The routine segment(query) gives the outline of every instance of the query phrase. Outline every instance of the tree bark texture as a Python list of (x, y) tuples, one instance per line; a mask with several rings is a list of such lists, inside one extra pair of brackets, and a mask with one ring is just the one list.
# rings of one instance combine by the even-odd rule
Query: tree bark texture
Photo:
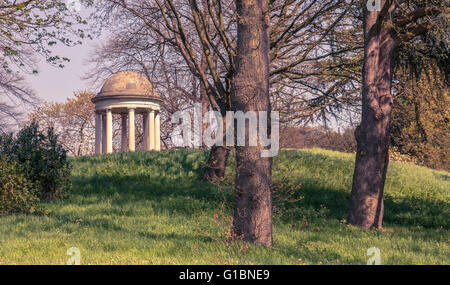
[(365, 48), (363, 69), (362, 114), (361, 124), (357, 127), (355, 134), (357, 145), (356, 163), (354, 171), (348, 218), (349, 223), (362, 228), (381, 228), (384, 210), (383, 193), (389, 159), (388, 153), (391, 111), (393, 100), (391, 89), (393, 66), (393, 55), (398, 42), (394, 31), (388, 27), (387, 22), (380, 21), (379, 12), (375, 11), (370, 12), (365, 9), (364, 23)]
[[(270, 18), (267, 0), (236, 0), (238, 19), (238, 41), (235, 73), (232, 84), (231, 99), (234, 111), (267, 111), (270, 115), (271, 108), (269, 98), (269, 28)], [(259, 140), (257, 146), (236, 146), (236, 174), (234, 199), (235, 197), (234, 230), (237, 235), (243, 235), (243, 240), (254, 243), (268, 246), (272, 246), (272, 205), (271, 182), (272, 158), (261, 158), (260, 152), (263, 148)], [(246, 124), (246, 136), (248, 139), (249, 128)]]
[(227, 146), (219, 146), (213, 145), (210, 151), (208, 160), (205, 167), (202, 180), (212, 182), (219, 182), (223, 180), (225, 176), (227, 162), (230, 150)]

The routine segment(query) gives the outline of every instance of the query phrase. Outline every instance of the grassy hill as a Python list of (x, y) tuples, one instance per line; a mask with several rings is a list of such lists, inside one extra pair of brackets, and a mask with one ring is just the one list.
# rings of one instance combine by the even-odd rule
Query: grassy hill
[[(248, 246), (229, 234), (232, 211), (232, 184), (215, 185), (198, 181), (208, 153), (200, 151), (171, 151), (119, 154), (73, 159), (73, 192), (67, 200), (45, 204), (50, 211), (48, 216), (16, 216), (0, 217), (0, 264), (65, 264), (69, 258), (66, 254), (68, 247), (80, 248), (82, 264), (367, 264), (367, 248), (376, 247), (380, 248), (382, 264), (450, 264), (449, 223), (450, 173), (394, 162), (390, 163), (385, 190), (385, 218), (383, 231), (363, 230), (345, 224), (353, 169), (354, 155), (315, 149), (311, 150), (284, 150), (274, 161), (274, 248)], [(231, 157), (226, 181), (233, 181), (234, 163)]]

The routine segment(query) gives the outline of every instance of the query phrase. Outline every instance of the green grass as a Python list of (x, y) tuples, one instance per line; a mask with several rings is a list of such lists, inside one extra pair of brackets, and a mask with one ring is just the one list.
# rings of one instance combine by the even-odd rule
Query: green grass
[[(450, 173), (394, 162), (390, 163), (385, 190), (385, 218), (383, 231), (364, 230), (345, 224), (345, 220), (352, 177), (354, 155), (315, 149), (311, 150), (284, 150), (274, 160), (273, 179), (275, 183), (274, 246), (269, 248), (247, 245), (238, 241), (229, 242), (225, 234), (232, 214), (232, 185), (216, 185), (198, 182), (208, 153), (200, 151), (171, 151), (123, 154), (73, 159), (73, 192), (67, 200), (44, 204), (50, 211), (49, 216), (12, 216), (0, 217), (0, 264), (65, 264), (69, 258), (66, 254), (68, 247), (80, 248), (82, 264), (338, 264), (367, 264), (366, 250), (371, 247), (379, 247), (383, 264), (450, 264), (449, 221)], [(231, 157), (227, 174), (228, 180), (232, 181), (234, 168)]]

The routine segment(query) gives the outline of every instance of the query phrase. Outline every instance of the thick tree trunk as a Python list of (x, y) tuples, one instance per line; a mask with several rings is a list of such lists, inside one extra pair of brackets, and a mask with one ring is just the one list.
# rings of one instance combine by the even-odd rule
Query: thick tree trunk
[[(238, 43), (235, 74), (232, 85), (231, 99), (234, 111), (266, 111), (271, 112), (269, 97), (269, 19), (268, 1), (254, 0), (236, 0), (237, 13), (239, 18), (238, 27)], [(237, 235), (243, 235), (243, 240), (267, 246), (272, 246), (272, 211), (271, 178), (272, 162), (271, 158), (261, 158), (261, 150), (265, 149), (258, 140), (258, 146), (236, 146), (236, 168), (234, 230)], [(249, 127), (246, 125), (246, 138), (249, 133)]]
[(354, 172), (348, 219), (348, 223), (364, 228), (381, 228), (384, 210), (383, 192), (389, 159), (388, 151), (392, 100), (391, 88), (392, 76), (392, 60), (394, 51), (397, 44), (393, 30), (388, 28), (384, 25), (377, 25), (376, 23), (379, 12), (366, 12), (364, 25), (365, 35), (365, 54), (363, 72), (362, 115), (361, 125), (357, 129), (355, 133), (357, 144), (356, 164)]
[(202, 180), (212, 182), (217, 182), (222, 181), (225, 175), (226, 170), (226, 166), (230, 150), (227, 146), (217, 146), (213, 145), (210, 151), (209, 158), (205, 167)]

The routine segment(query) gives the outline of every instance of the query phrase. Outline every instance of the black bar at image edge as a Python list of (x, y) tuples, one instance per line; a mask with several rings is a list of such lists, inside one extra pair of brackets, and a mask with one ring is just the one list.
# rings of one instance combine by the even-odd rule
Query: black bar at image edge
[(173, 281), (178, 283), (193, 282), (201, 284), (234, 283), (238, 281), (245, 282), (252, 281), (264, 283), (270, 281), (299, 280), (307, 277), (317, 281), (336, 278), (347, 278), (351, 276), (360, 275), (370, 279), (370, 281), (383, 280), (385, 273), (403, 279), (413, 279), (424, 274), (448, 273), (448, 266), (387, 266), (383, 265), (373, 266), (323, 266), (279, 266), (275, 265), (261, 266), (177, 266), (82, 266), (50, 266), (45, 265), (41, 266), (0, 266), (0, 276), (10, 275), (16, 278), (37, 278), (52, 275), (61, 275), (71, 279), (71, 281), (84, 280), (95, 275), (108, 280), (115, 280), (129, 277), (169, 281)]

